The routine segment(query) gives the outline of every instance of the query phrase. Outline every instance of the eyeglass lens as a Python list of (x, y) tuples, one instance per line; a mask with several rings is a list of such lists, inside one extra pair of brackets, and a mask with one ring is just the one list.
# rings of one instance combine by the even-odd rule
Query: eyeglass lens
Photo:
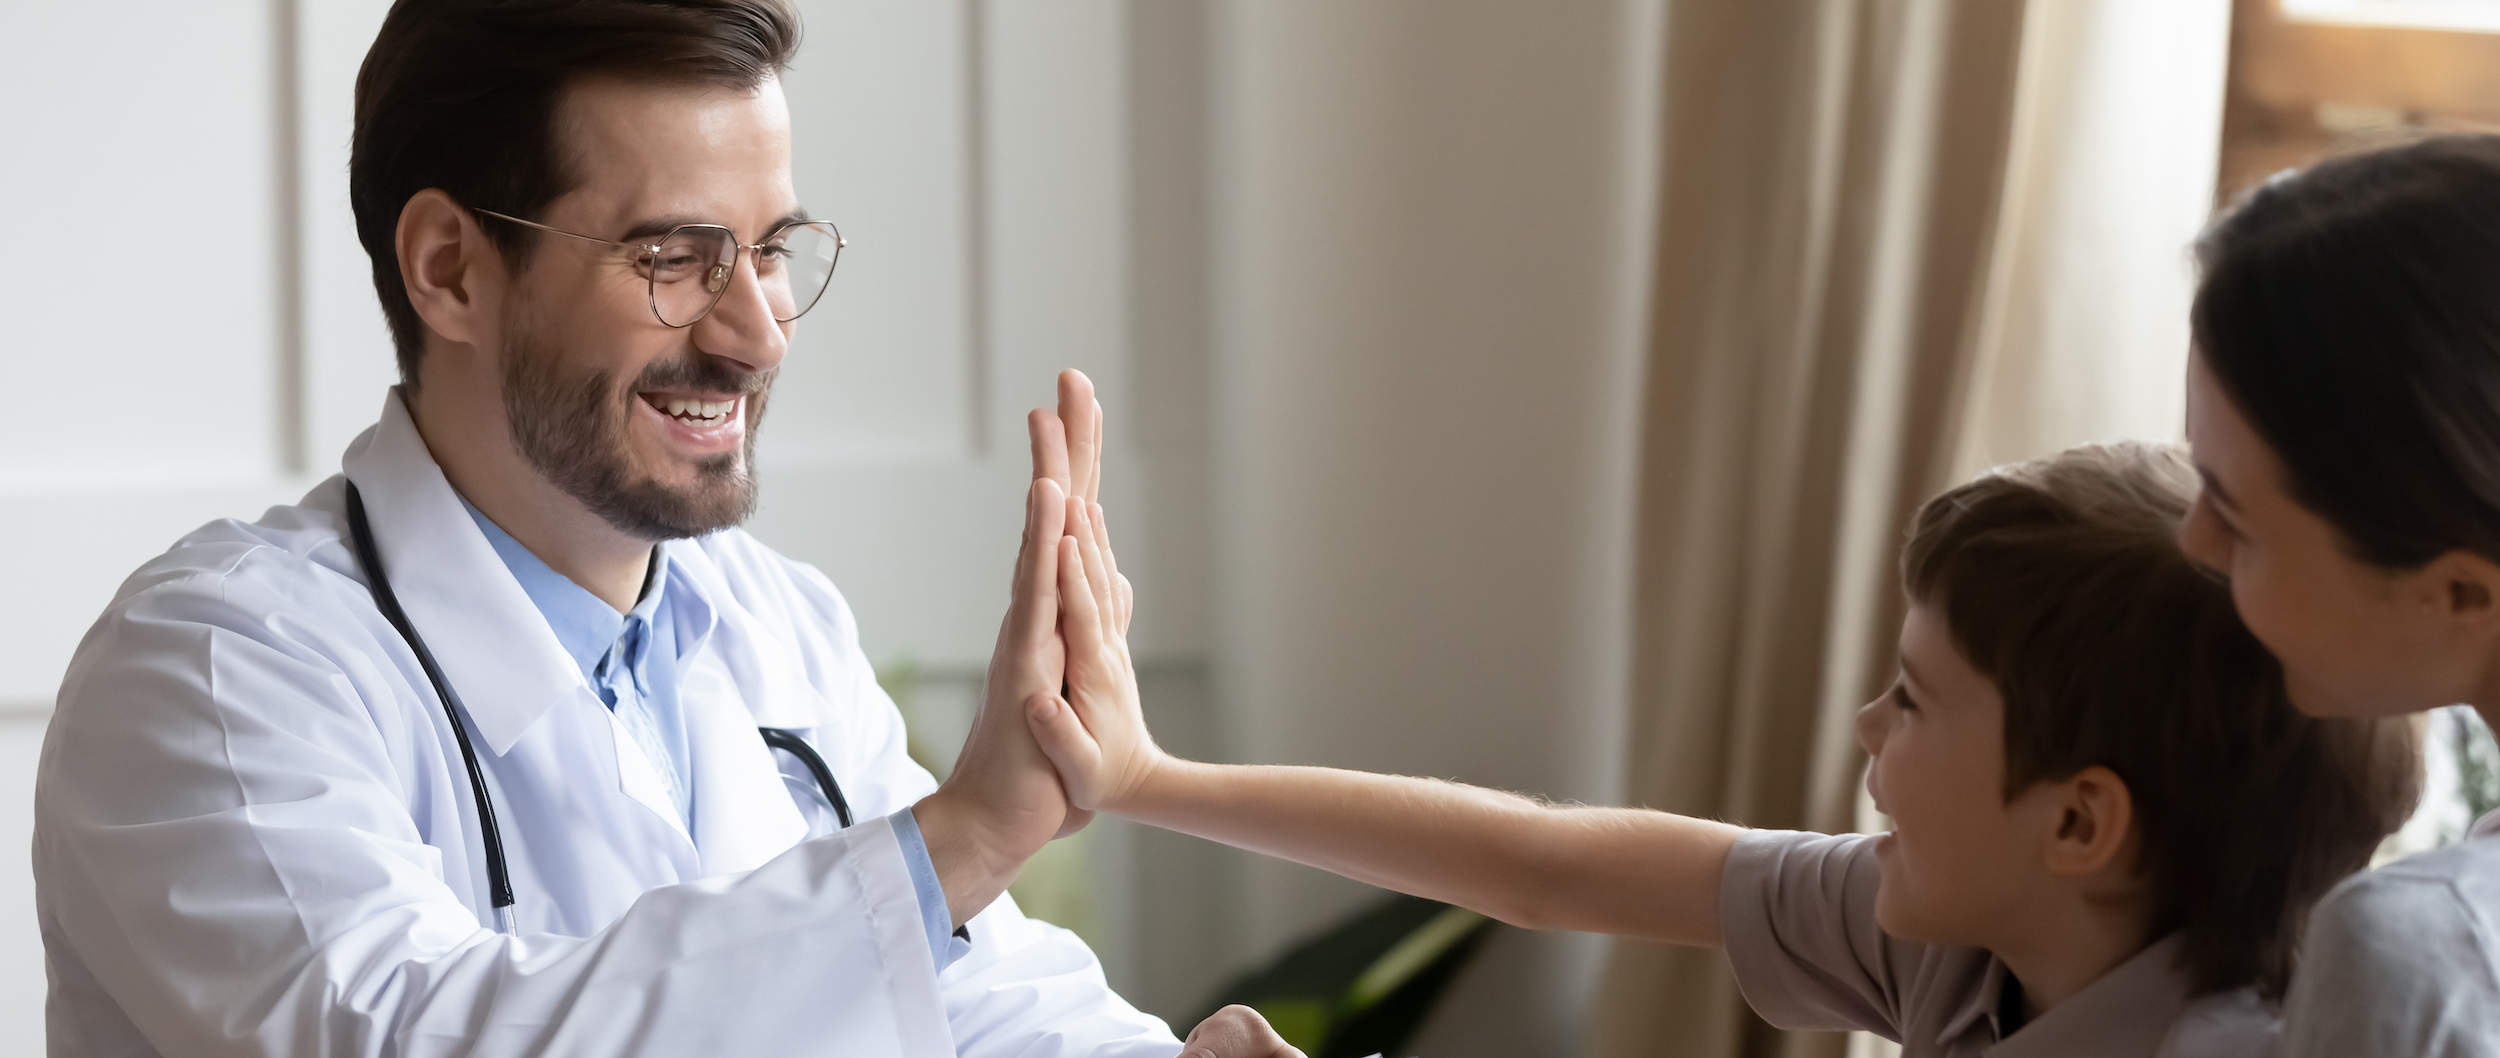
[[(643, 261), (651, 282), (652, 306), (663, 322), (675, 328), (691, 325), (710, 311), (735, 278), (738, 246), (730, 230), (711, 226), (691, 226), (670, 232)], [(766, 239), (757, 250), (754, 273), (775, 320), (792, 321), (810, 309), (828, 286), (842, 243), (831, 225), (818, 221), (787, 226)]]

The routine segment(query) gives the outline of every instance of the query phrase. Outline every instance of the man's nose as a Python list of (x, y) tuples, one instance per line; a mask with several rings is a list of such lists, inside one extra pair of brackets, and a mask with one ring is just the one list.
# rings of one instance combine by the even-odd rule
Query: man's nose
[(699, 349), (706, 354), (736, 361), (753, 372), (774, 370), (788, 353), (789, 326), (775, 319), (753, 265), (753, 251), (741, 251), (728, 285), (711, 311), (694, 325), (692, 338)]

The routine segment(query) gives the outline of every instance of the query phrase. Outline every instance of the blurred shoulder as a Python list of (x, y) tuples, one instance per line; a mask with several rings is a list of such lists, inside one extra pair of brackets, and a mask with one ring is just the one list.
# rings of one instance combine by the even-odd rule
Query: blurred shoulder
[(2340, 884), (2313, 910), (2304, 944), (2300, 971), (2286, 1004), (2286, 1052), (2295, 1055), (2369, 1053), (2500, 1056), (2500, 886), (2500, 839), (2484, 838), (2414, 856), (2353, 876)]
[(2500, 838), (2480, 838), (2410, 856), (2351, 876), (2334, 888), (2312, 913), (2312, 931), (2322, 927), (2375, 934), (2392, 941), (2408, 928), (2427, 927), (2460, 931), (2490, 942), (2495, 912), (2500, 914)]

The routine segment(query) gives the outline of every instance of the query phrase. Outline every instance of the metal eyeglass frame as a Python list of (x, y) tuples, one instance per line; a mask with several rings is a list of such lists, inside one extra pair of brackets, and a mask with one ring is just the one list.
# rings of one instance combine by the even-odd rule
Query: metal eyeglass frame
[[(651, 243), (617, 241), (567, 231), (483, 208), (468, 207), (474, 212), (542, 231), (619, 249), (639, 251), (642, 256), (655, 257), (669, 240), (684, 232), (702, 230), (718, 231), (726, 235), (733, 250), (728, 266), (729, 274), (720, 274), (721, 264), (716, 261), (708, 271), (719, 276), (718, 285), (710, 291), (711, 297), (703, 309), (684, 324), (670, 323), (657, 306), (657, 274), (646, 274), (647, 299), (656, 319), (675, 330), (690, 327), (707, 317), (725, 294), (738, 257), (748, 250), (762, 251), (768, 243), (739, 244), (733, 230), (718, 224), (687, 224), (674, 227)], [(837, 266), (840, 252), (847, 244), (836, 226), (829, 221), (795, 220), (784, 223), (765, 235), (767, 241), (794, 227), (820, 225), (833, 234), (835, 245), (834, 266), (828, 267), (825, 281), (804, 305), (799, 306), (790, 317), (774, 316), (777, 322), (791, 322), (810, 311), (830, 286), (830, 279)]]

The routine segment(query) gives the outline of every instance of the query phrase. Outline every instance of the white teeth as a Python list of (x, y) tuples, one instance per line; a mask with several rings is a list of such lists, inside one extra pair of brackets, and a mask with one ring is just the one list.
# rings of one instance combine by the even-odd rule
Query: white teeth
[(665, 414), (693, 423), (713, 424), (730, 414), (736, 406), (736, 401), (708, 401), (677, 399), (668, 399), (661, 403)]

